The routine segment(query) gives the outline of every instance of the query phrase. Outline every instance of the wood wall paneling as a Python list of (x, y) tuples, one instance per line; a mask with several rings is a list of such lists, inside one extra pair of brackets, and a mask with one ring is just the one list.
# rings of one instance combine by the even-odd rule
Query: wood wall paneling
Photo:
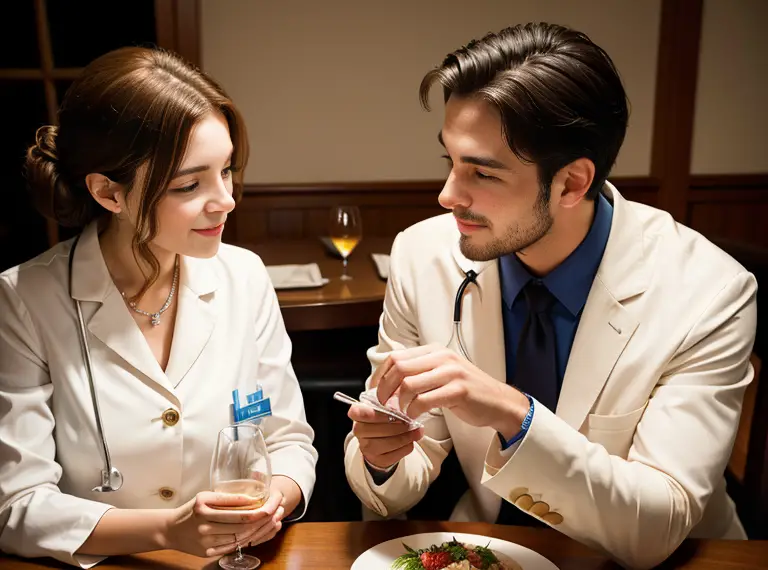
[(200, 0), (177, 0), (176, 18), (177, 34), (176, 41), (177, 39), (176, 51), (192, 64), (197, 66), (201, 66), (200, 31), (200, 17), (201, 11)]
[[(385, 182), (303, 185), (247, 185), (242, 198), (225, 229), (225, 240), (234, 243), (257, 243), (266, 239), (299, 239), (327, 235), (330, 210), (335, 205), (358, 205), (362, 211), (364, 235), (390, 237), (421, 220), (447, 212), (438, 203), (438, 196), (442, 188), (443, 181), (419, 181), (415, 182)], [(656, 206), (659, 182), (651, 177), (628, 177), (611, 179), (626, 198)]]
[(155, 0), (155, 13), (158, 44), (177, 53), (195, 66), (200, 66), (201, 62), (200, 43), (200, 0)]
[(692, 176), (687, 205), (687, 224), (710, 238), (723, 238), (768, 248), (768, 190), (768, 174), (764, 175), (724, 175), (716, 176), (708, 175)]
[(687, 191), (689, 183), (695, 100), (703, 6), (703, 0), (664, 0), (662, 7), (658, 60), (651, 170), (652, 175), (660, 180), (658, 205), (669, 212), (679, 221), (686, 222)]
[[(234, 243), (258, 243), (267, 239), (299, 239), (326, 235), (331, 206), (343, 204), (359, 205), (363, 216), (364, 236), (392, 236), (418, 221), (446, 212), (436, 202), (443, 182), (436, 181), (296, 185), (247, 185), (240, 203), (227, 224), (225, 240)], [(709, 237), (730, 239), (768, 247), (768, 191), (768, 175), (730, 175), (696, 175), (688, 178), (690, 183), (684, 190), (685, 202), (679, 220)], [(618, 177), (611, 180), (627, 199), (663, 208), (663, 182), (653, 177)]]
[(176, 0), (155, 0), (155, 17), (157, 41), (158, 45), (171, 49), (175, 48), (177, 44), (176, 7)]

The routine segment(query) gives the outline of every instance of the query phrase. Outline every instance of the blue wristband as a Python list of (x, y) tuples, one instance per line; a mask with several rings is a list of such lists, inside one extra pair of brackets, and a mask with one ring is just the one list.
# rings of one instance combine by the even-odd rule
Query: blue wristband
[(534, 400), (529, 394), (525, 394), (530, 403), (529, 410), (522, 423), (520, 431), (508, 441), (504, 441), (503, 435), (497, 432), (501, 445), (502, 450), (506, 450), (519, 441), (526, 435), (532, 421), (534, 413)]

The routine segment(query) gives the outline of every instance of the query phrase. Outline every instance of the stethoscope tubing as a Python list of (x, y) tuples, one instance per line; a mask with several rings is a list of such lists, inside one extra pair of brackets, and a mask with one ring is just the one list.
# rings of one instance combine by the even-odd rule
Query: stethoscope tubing
[(461, 331), (461, 311), (464, 292), (470, 283), (476, 283), (477, 274), (474, 270), (470, 270), (465, 273), (465, 277), (457, 291), (454, 305), (453, 318), (453, 329), (451, 337), (456, 336), (460, 354), (466, 359), (471, 362), (469, 355), (464, 343)]
[[(118, 490), (122, 484), (122, 476), (119, 470), (113, 467), (109, 450), (104, 431), (98, 396), (95, 386), (92, 360), (83, 316), (80, 302), (72, 297), (73, 262), (76, 247), (80, 238), (79, 234), (75, 239), (70, 251), (68, 284), (69, 294), (73, 300), (77, 316), (78, 326), (78, 333), (82, 352), (87, 374), (98, 434), (101, 441), (106, 469), (101, 472), (102, 485), (92, 489), (96, 491), (109, 492)], [(114, 484), (111, 479), (114, 475), (118, 483)]]

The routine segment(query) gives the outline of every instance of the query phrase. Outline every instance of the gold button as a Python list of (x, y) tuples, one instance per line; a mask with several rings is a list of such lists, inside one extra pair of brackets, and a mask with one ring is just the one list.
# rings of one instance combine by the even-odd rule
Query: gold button
[(165, 425), (170, 427), (175, 426), (178, 422), (180, 417), (179, 413), (175, 409), (169, 408), (163, 412), (162, 417), (163, 421)]
[(547, 502), (540, 501), (534, 503), (529, 510), (529, 514), (535, 515), (541, 517), (549, 512), (550, 508)]
[(159, 494), (162, 499), (167, 500), (171, 500), (174, 496), (175, 492), (170, 488), (164, 487), (159, 490)]
[(544, 521), (552, 525), (558, 525), (562, 523), (564, 519), (562, 515), (556, 512), (551, 511), (541, 517)]
[(527, 494), (523, 494), (516, 500), (514, 504), (523, 510), (528, 511), (534, 503), (533, 498)]

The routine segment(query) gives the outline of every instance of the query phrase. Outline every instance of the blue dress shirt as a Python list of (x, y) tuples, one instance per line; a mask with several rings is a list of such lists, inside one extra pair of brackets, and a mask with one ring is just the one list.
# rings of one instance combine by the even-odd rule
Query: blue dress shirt
[[(582, 311), (603, 256), (611, 229), (613, 208), (610, 202), (601, 193), (595, 201), (595, 214), (589, 232), (582, 242), (564, 261), (541, 280), (556, 300), (550, 312), (555, 334), (558, 388), (559, 395), (568, 360)], [(510, 254), (499, 259), (506, 366), (508, 383), (512, 383), (515, 369), (517, 345), (528, 314), (528, 310), (524, 295), (519, 294), (530, 279), (538, 279), (531, 275), (515, 254)]]

